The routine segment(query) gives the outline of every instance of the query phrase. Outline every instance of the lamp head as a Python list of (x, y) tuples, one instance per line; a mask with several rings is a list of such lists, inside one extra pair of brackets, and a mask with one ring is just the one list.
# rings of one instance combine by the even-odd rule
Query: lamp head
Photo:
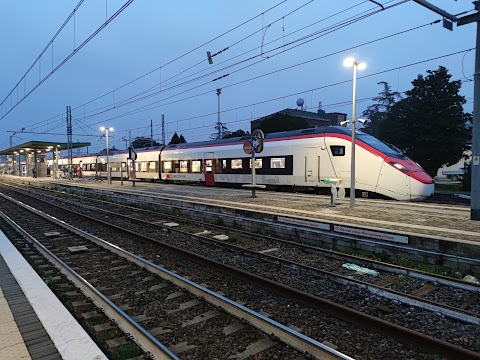
[(350, 122), (347, 120), (343, 121), (341, 121), (340, 124), (340, 126), (346, 127), (345, 126)]
[(350, 67), (354, 65), (355, 61), (356, 60), (352, 57), (350, 57), (346, 58), (343, 62), (343, 65), (346, 67)]
[(358, 63), (357, 68), (359, 70), (364, 70), (367, 66), (368, 65), (364, 62), (359, 64)]
[(365, 125), (369, 122), (368, 119), (358, 119), (358, 123), (359, 122), (364, 125)]
[(101, 126), (100, 129), (101, 131), (105, 131), (105, 127), (103, 126)]

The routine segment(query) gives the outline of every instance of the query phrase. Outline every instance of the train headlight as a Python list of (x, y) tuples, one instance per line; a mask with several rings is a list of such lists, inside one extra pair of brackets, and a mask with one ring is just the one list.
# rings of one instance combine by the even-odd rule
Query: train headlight
[(395, 162), (390, 162), (389, 164), (393, 166), (399, 170), (405, 173), (411, 172), (412, 171), (403, 165), (399, 163)]

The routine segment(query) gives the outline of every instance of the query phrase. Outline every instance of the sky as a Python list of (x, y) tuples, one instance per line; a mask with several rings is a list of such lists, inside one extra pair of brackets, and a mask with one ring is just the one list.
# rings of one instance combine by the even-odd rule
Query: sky
[[(0, 149), (30, 141), (67, 142), (66, 106), (72, 106), (72, 141), (92, 142), (90, 147), (79, 151), (93, 153), (106, 148), (100, 126), (113, 127), (109, 135), (109, 145), (124, 150), (130, 141), (139, 136), (149, 137), (153, 129), (153, 139), (162, 143), (162, 114), (165, 120), (165, 139), (168, 144), (174, 132), (184, 135), (187, 142), (206, 141), (214, 133), (220, 104), (220, 120), (231, 131), (250, 130), (250, 121), (287, 108), (296, 108), (296, 100), (303, 97), (306, 110), (316, 112), (320, 103), (325, 112), (343, 112), (351, 119), (353, 69), (342, 66), (344, 58), (352, 56), (359, 62), (367, 62), (367, 69), (358, 72), (356, 92), (358, 118), (381, 90), (380, 81), (388, 82), (393, 91), (403, 92), (412, 88), (411, 82), (420, 74), (426, 76), (428, 71), (446, 67), (454, 80), (462, 80), (461, 94), (466, 97), (465, 112), (472, 112), (473, 96), (474, 50), (476, 25), (472, 24), (458, 27), (454, 24), (452, 31), (443, 28), (440, 16), (413, 1), (380, 0), (384, 10), (371, 1), (349, 0), (292, 0), (234, 1), (230, 0), (182, 1), (137, 0), (132, 2), (79, 50), (74, 52), (129, 0), (49, 0), (2, 0), (0, 4), (0, 38), (1, 57), (0, 96)], [(428, 0), (453, 15), (473, 10), (472, 2), (463, 0)], [(81, 5), (51, 44), (52, 39), (78, 4)], [(212, 65), (207, 61), (207, 51), (215, 54)]]

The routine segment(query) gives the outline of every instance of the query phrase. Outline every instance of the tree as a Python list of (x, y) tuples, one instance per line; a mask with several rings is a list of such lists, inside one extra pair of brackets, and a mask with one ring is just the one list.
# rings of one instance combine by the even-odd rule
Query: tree
[(176, 144), (180, 143), (180, 139), (177, 133), (175, 132), (171, 139), (171, 142), (170, 140), (169, 145), (172, 144)]
[(378, 130), (381, 122), (387, 118), (393, 106), (396, 103), (397, 99), (401, 99), (400, 92), (392, 91), (390, 86), (386, 81), (382, 81), (377, 84), (384, 86), (383, 91), (379, 92), (379, 96), (373, 98), (372, 100), (378, 103), (370, 106), (362, 113), (362, 117), (368, 118), (370, 122), (368, 124), (363, 130), (368, 133), (374, 136), (378, 137)]
[(219, 122), (221, 123), (216, 123), (216, 124), (215, 128), (216, 132), (211, 134), (210, 138), (213, 140), (218, 140), (224, 138), (227, 134), (231, 133), (228, 130), (227, 126), (223, 123)]
[(386, 119), (379, 124), (379, 138), (386, 141), (393, 143), (423, 167), (433, 177), (442, 165), (451, 165), (456, 163), (462, 158), (464, 150), (468, 148), (467, 141), (471, 135), (471, 114), (464, 113), (463, 106), (467, 100), (459, 94), (462, 81), (450, 81), (451, 76), (445, 67), (440, 66), (438, 70), (427, 70), (428, 75), (424, 78), (421, 74), (412, 82), (413, 88), (406, 92), (406, 97), (393, 105)]
[(150, 139), (152, 138), (147, 138), (142, 136), (141, 137), (137, 137), (132, 141), (131, 146), (133, 146), (135, 148), (141, 148), (148, 147), (152, 146), (152, 142), (153, 144), (153, 146), (159, 146), (160, 145), (157, 141)]
[(186, 141), (182, 133), (179, 137), (176, 131), (172, 137), (171, 142), (170, 140), (169, 145), (171, 144), (175, 144), (186, 143)]
[(270, 117), (269, 117), (262, 121), (258, 128), (262, 130), (265, 133), (272, 133), (276, 132), (303, 129), (311, 127), (309, 124), (307, 119), (295, 117), (285, 114), (277, 113)]
[(243, 130), (239, 129), (239, 130), (232, 132), (229, 133), (224, 136), (223, 139), (229, 138), (240, 137), (244, 136), (249, 134), (248, 130), (247, 132)]

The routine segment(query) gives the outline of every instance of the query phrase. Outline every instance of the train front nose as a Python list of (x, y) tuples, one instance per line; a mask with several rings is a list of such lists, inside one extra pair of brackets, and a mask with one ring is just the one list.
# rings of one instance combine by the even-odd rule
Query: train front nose
[(410, 194), (411, 200), (422, 200), (429, 196), (433, 195), (435, 187), (434, 180), (431, 176), (422, 169), (420, 170), (411, 172), (409, 175), (410, 179)]

